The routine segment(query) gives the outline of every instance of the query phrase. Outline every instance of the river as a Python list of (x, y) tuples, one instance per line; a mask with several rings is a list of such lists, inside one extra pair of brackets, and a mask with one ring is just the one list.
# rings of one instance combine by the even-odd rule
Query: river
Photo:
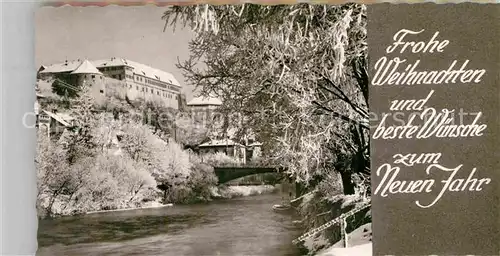
[(301, 234), (301, 230), (291, 222), (297, 218), (293, 213), (277, 213), (272, 210), (272, 206), (281, 202), (281, 194), (268, 194), (263, 195), (244, 197), (227, 200), (219, 200), (204, 204), (188, 205), (149, 209), (91, 214), (77, 217), (66, 217), (40, 221), (38, 235), (39, 249), (37, 255), (55, 256), (60, 255), (150, 255), (179, 256), (184, 255), (202, 256), (206, 255), (243, 256), (295, 256), (300, 255), (296, 247), (292, 244), (292, 240)]

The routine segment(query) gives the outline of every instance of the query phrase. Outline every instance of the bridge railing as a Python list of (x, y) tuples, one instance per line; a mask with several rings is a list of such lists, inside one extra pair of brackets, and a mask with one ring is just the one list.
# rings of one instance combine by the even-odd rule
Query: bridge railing
[(346, 220), (349, 217), (371, 206), (371, 200), (369, 200), (359, 205), (350, 211), (341, 215), (338, 217), (318, 227), (313, 229), (302, 235), (293, 241), (294, 245), (304, 241), (308, 238), (313, 236), (318, 233), (323, 231), (332, 226), (336, 224), (340, 224), (341, 230), (341, 240), (344, 241), (344, 247), (348, 247), (348, 236), (346, 232), (347, 225)]
[(267, 161), (250, 161), (245, 163), (241, 162), (216, 162), (211, 164), (212, 166), (217, 167), (222, 167), (220, 168), (227, 167), (232, 167), (251, 168), (277, 168), (281, 167), (279, 166)]
[(252, 169), (271, 168), (276, 169), (280, 168), (279, 166), (263, 165), (240, 164), (236, 165), (228, 164), (214, 164), (216, 165), (211, 165), (215, 168), (239, 168)]

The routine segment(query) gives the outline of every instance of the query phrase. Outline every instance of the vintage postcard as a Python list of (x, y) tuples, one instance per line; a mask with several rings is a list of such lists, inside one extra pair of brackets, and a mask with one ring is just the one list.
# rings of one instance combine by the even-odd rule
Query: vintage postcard
[(457, 5), (321, 4), (262, 5), (246, 3), (229, 5), (198, 4), (177, 6), (80, 6), (44, 7), (36, 10), (36, 89), (37, 172), (38, 255), (218, 255), (237, 256), (354, 255), (494, 255), (499, 252), (498, 142), (499, 81), (498, 70), (499, 5), (461, 4)]

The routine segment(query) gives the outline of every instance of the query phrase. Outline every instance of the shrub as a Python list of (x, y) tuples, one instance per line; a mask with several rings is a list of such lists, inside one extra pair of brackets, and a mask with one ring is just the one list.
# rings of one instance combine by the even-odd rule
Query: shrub
[(223, 153), (219, 152), (215, 153), (211, 153), (205, 154), (201, 156), (202, 162), (212, 166), (222, 166), (226, 165), (233, 166), (237, 166), (241, 164), (241, 162)]

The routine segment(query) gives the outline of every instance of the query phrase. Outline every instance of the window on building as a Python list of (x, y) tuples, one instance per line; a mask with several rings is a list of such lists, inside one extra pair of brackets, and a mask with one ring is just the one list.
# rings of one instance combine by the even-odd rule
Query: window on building
[(130, 90), (132, 87), (131, 83), (129, 86)]
[(150, 89), (150, 92), (153, 93), (153, 89)]
[(93, 75), (90, 77), (94, 79), (95, 77), (95, 75)]
[(100, 93), (103, 94), (105, 92), (102, 90), (100, 90)]
[(140, 87), (136, 86), (136, 90), (139, 90), (139, 88)]
[(157, 95), (160, 95), (159, 91), (157, 91)]

